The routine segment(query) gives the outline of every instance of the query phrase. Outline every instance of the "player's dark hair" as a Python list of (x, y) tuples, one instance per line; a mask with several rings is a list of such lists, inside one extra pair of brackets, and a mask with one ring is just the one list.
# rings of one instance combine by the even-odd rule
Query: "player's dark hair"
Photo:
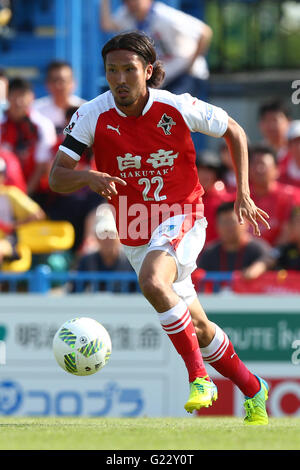
[(259, 155), (270, 154), (272, 157), (274, 161), (274, 162), (276, 166), (278, 162), (276, 154), (273, 149), (273, 148), (265, 144), (256, 144), (249, 147), (249, 158), (250, 164), (253, 159), (255, 155)]
[(109, 40), (104, 46), (102, 50), (102, 58), (103, 56), (104, 66), (106, 62), (106, 57), (108, 53), (117, 50), (128, 50), (133, 52), (141, 57), (146, 65), (150, 64), (153, 65), (153, 73), (149, 80), (147, 80), (147, 84), (149, 87), (158, 88), (162, 83), (165, 76), (165, 72), (162, 63), (158, 60), (153, 40), (143, 33), (138, 31), (133, 31), (128, 33), (122, 33)]
[(216, 214), (217, 219), (221, 214), (234, 211), (234, 201), (227, 201), (222, 203), (217, 207)]
[(23, 78), (14, 78), (9, 81), (8, 90), (8, 92), (9, 94), (14, 91), (20, 91), (25, 93), (33, 90), (30, 82)]
[(46, 68), (46, 81), (48, 80), (52, 72), (66, 67), (70, 69), (72, 72), (72, 67), (70, 63), (66, 61), (58, 60), (56, 60), (49, 63)]
[(282, 112), (289, 120), (290, 116), (290, 113), (288, 108), (286, 104), (282, 101), (278, 99), (274, 99), (276, 100), (265, 101), (267, 102), (262, 103), (260, 107), (259, 106), (258, 115), (259, 119), (260, 119), (264, 118), (267, 113), (272, 112)]

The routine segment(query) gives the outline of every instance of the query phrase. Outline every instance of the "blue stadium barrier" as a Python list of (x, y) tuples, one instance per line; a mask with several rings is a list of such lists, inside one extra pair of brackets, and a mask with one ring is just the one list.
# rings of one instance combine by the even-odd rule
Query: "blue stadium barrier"
[[(13, 293), (20, 291), (20, 286), (27, 292), (45, 294), (49, 292), (54, 285), (65, 285), (68, 283), (74, 285), (74, 292), (83, 292), (85, 284), (89, 283), (89, 292), (99, 292), (98, 286), (100, 282), (104, 284), (104, 290), (107, 292), (115, 292), (116, 282), (118, 285), (118, 292), (125, 293), (132, 292), (133, 286), (138, 293), (140, 290), (135, 272), (80, 272), (76, 271), (54, 272), (46, 265), (39, 265), (33, 270), (23, 273), (17, 273), (0, 272), (0, 287), (5, 284), (5, 292)], [(210, 272), (205, 275), (203, 282), (207, 281), (213, 283), (213, 292), (219, 292), (221, 283), (227, 282), (230, 283), (232, 276), (232, 272)]]

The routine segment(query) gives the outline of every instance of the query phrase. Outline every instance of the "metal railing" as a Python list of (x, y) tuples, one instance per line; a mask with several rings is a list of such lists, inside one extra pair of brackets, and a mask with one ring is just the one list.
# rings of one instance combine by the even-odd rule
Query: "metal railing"
[[(23, 273), (16, 273), (0, 272), (0, 285), (2, 292), (7, 292), (12, 293), (23, 292), (45, 294), (50, 292), (53, 287), (62, 287), (68, 285), (72, 287), (66, 290), (72, 293), (84, 292), (86, 288), (90, 292), (99, 292), (99, 290), (107, 292), (117, 292), (121, 293), (140, 292), (137, 277), (135, 272), (78, 272), (76, 271), (54, 272), (46, 265), (39, 265), (33, 270)], [(211, 272), (206, 274), (201, 280), (202, 284), (206, 282), (210, 284), (210, 289), (214, 292), (218, 292), (222, 283), (230, 283), (232, 276), (232, 272)]]

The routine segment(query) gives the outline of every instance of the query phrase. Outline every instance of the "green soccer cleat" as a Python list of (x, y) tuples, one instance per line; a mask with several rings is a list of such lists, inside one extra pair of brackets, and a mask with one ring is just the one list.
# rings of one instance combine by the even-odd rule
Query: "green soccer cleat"
[(187, 412), (191, 413), (195, 410), (198, 410), (203, 407), (207, 407), (212, 405), (212, 402), (217, 400), (218, 396), (217, 387), (212, 381), (206, 380), (208, 378), (208, 374), (206, 377), (198, 378), (190, 384), (190, 395), (188, 400), (184, 407)]
[(244, 405), (246, 412), (246, 416), (244, 419), (244, 424), (249, 425), (264, 425), (268, 424), (268, 415), (266, 409), (266, 402), (268, 398), (268, 392), (269, 388), (267, 383), (262, 379), (256, 375), (259, 381), (261, 386), (259, 392), (256, 393), (253, 398), (245, 397), (245, 401)]

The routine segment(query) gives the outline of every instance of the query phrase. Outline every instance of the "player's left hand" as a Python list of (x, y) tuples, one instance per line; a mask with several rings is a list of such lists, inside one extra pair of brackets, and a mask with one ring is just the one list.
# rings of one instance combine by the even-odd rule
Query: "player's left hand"
[(261, 235), (258, 223), (260, 222), (268, 229), (270, 229), (270, 225), (266, 219), (269, 219), (269, 215), (264, 211), (256, 206), (253, 200), (248, 196), (243, 195), (237, 198), (235, 202), (235, 210), (238, 220), (240, 224), (244, 224), (244, 219), (247, 219), (252, 226), (254, 235), (259, 236)]

